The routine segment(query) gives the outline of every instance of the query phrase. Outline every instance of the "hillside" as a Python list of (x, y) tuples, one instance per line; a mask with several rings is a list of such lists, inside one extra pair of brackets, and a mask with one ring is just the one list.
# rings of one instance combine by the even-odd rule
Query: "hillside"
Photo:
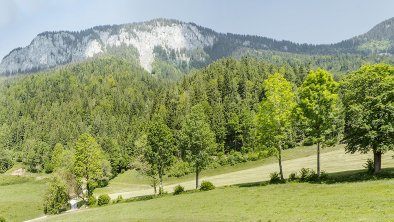
[(329, 55), (352, 54), (365, 56), (374, 55), (390, 55), (394, 53), (393, 41), (394, 31), (393, 25), (394, 17), (379, 24), (364, 34), (335, 44), (321, 45), (300, 44), (287, 41), (279, 41), (265, 37), (245, 35), (217, 33), (213, 30), (199, 26), (193, 23), (187, 23), (175, 20), (159, 19), (145, 22), (116, 25), (98, 26), (78, 32), (63, 31), (42, 33), (32, 40), (31, 44), (23, 48), (16, 48), (4, 57), (0, 65), (0, 74), (7, 75), (23, 72), (33, 72), (50, 68), (60, 65), (84, 60), (102, 55), (115, 55), (138, 61), (147, 72), (153, 72), (153, 63), (158, 60), (163, 60), (172, 64), (185, 71), (194, 68), (202, 67), (220, 58), (230, 56), (239, 57), (243, 51), (252, 54), (256, 51), (261, 53), (272, 52), (282, 52), (313, 55)]

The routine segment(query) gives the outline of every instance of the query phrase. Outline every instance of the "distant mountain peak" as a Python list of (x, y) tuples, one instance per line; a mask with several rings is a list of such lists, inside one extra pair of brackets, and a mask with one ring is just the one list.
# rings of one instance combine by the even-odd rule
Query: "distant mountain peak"
[(71, 63), (102, 55), (113, 54), (132, 57), (138, 60), (142, 67), (148, 71), (152, 71), (152, 65), (156, 59), (165, 60), (182, 67), (199, 67), (224, 56), (236, 56), (243, 52), (265, 50), (295, 53), (319, 54), (348, 53), (384, 53), (393, 54), (394, 48), (394, 18), (389, 19), (375, 26), (368, 32), (364, 34), (337, 44), (323, 45), (298, 44), (287, 41), (278, 41), (268, 38), (256, 36), (217, 33), (210, 29), (199, 26), (193, 23), (188, 23), (172, 19), (158, 18), (150, 21), (117, 25), (103, 25), (80, 31), (67, 31), (45, 32), (38, 34), (27, 47), (13, 49), (0, 63), (0, 74), (12, 74), (22, 72), (32, 72), (51, 68), (58, 65)]

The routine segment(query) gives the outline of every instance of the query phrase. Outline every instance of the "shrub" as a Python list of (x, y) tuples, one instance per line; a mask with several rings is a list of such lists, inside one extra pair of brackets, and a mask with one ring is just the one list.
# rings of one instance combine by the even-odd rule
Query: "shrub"
[(0, 152), (0, 173), (4, 173), (8, 170), (12, 168), (13, 164), (13, 162), (10, 156)]
[(95, 196), (89, 196), (87, 201), (87, 205), (90, 206), (95, 206), (97, 202), (97, 200)]
[(270, 174), (270, 183), (274, 184), (282, 182), (281, 181), (280, 176), (278, 172), (274, 172)]
[(238, 163), (246, 162), (246, 160), (241, 153), (236, 151), (232, 151), (229, 155), (228, 153), (227, 159), (227, 163), (230, 165), (234, 165)]
[(189, 163), (181, 160), (182, 161), (176, 161), (169, 169), (167, 173), (168, 177), (180, 177), (188, 174), (193, 172), (193, 170), (191, 167)]
[(314, 170), (307, 168), (302, 168), (300, 171), (300, 181), (303, 182), (311, 182), (318, 181), (319, 178), (317, 174)]
[(213, 185), (214, 184), (208, 181), (202, 181), (200, 188), (201, 191), (207, 191), (215, 189), (215, 186)]
[(327, 180), (328, 178), (328, 174), (324, 171), (322, 171), (320, 176), (320, 180)]
[(310, 173), (310, 169), (308, 168), (302, 168), (300, 171), (300, 181), (302, 182), (306, 182), (308, 177), (309, 177)]
[(290, 174), (288, 178), (289, 181), (295, 181), (299, 179), (297, 174), (298, 173), (294, 172)]
[(177, 195), (178, 195), (184, 192), (185, 191), (183, 186), (179, 185), (177, 185), (174, 189), (174, 193), (172, 194)]
[(2, 216), (0, 216), (0, 222), (6, 222), (6, 219)]
[(102, 206), (110, 203), (111, 199), (108, 194), (103, 194), (98, 197), (98, 201), (97, 202), (98, 206)]
[(260, 159), (260, 153), (258, 152), (250, 152), (246, 154), (248, 160), (251, 161), (256, 161)]
[(374, 172), (374, 162), (373, 160), (369, 158), (363, 166), (366, 170), (367, 168), (367, 172), (370, 174), (373, 174)]

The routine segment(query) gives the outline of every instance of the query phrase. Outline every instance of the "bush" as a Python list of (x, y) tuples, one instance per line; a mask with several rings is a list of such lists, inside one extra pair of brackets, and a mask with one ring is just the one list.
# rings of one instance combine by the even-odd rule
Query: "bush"
[(227, 155), (227, 164), (232, 165), (239, 164), (237, 163), (242, 163), (247, 161), (240, 152), (234, 151), (231, 152), (231, 153)]
[(300, 171), (300, 181), (303, 182), (314, 182), (319, 180), (319, 178), (317, 174), (314, 170), (307, 168), (302, 168)]
[(202, 181), (200, 188), (201, 191), (207, 191), (215, 189), (215, 186), (213, 185), (214, 184), (208, 181)]
[(325, 180), (329, 179), (328, 178), (328, 174), (324, 171), (322, 171), (319, 179), (324, 181)]
[(87, 201), (87, 205), (90, 206), (95, 206), (97, 202), (97, 200), (95, 196), (89, 196)]
[(174, 189), (174, 193), (172, 194), (177, 195), (178, 195), (184, 192), (185, 191), (183, 186), (179, 185), (177, 185)]
[(250, 152), (246, 154), (247, 159), (250, 161), (256, 161), (260, 159), (260, 153), (258, 152)]
[(0, 173), (4, 173), (8, 170), (12, 168), (13, 164), (13, 162), (11, 158), (7, 155), (5, 155), (2, 153), (0, 153)]
[(181, 160), (182, 161), (176, 161), (169, 169), (167, 173), (168, 177), (180, 177), (188, 174), (193, 172), (193, 170), (189, 163)]
[(270, 183), (274, 184), (282, 182), (281, 181), (281, 180), (280, 176), (278, 172), (274, 172), (270, 174)]
[(6, 222), (6, 219), (2, 216), (0, 216), (0, 222)]
[(111, 199), (108, 194), (103, 194), (98, 197), (98, 201), (97, 202), (98, 206), (102, 206), (110, 203)]
[(374, 172), (374, 162), (373, 160), (369, 158), (363, 166), (366, 170), (367, 168), (367, 172), (370, 174), (373, 174)]
[(294, 172), (290, 174), (288, 178), (289, 181), (295, 181), (299, 179), (297, 174), (298, 173)]

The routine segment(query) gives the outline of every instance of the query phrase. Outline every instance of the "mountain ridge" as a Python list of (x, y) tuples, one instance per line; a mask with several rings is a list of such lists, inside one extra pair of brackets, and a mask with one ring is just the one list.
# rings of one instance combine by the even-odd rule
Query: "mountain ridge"
[(138, 60), (144, 69), (151, 72), (154, 61), (158, 59), (168, 61), (184, 69), (198, 68), (208, 64), (213, 61), (224, 57), (236, 55), (238, 50), (242, 49), (259, 51), (263, 50), (305, 54), (326, 54), (349, 53), (366, 55), (374, 53), (394, 54), (394, 18), (383, 21), (364, 34), (333, 44), (302, 44), (284, 40), (277, 40), (255, 35), (244, 35), (228, 33), (220, 33), (208, 28), (203, 27), (191, 22), (183, 22), (178, 20), (161, 18), (143, 22), (129, 23), (117, 25), (102, 25), (79, 31), (63, 31), (43, 32), (37, 35), (28, 46), (15, 48), (1, 60), (0, 67), (0, 74), (11, 75), (17, 73), (33, 72), (48, 69), (61, 65), (79, 61), (105, 54), (125, 54), (125, 49), (128, 55)]

